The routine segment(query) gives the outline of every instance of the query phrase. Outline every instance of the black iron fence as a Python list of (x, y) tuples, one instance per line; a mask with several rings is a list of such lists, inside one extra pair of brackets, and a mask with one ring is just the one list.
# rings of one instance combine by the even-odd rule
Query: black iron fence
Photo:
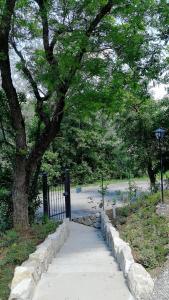
[(44, 215), (48, 216), (50, 218), (55, 218), (61, 220), (65, 218), (65, 217), (71, 219), (71, 205), (70, 184), (70, 177), (69, 172), (67, 169), (55, 182), (54, 184), (49, 184), (48, 182), (48, 178), (46, 173), (43, 173), (42, 178), (43, 176), (43, 207)]

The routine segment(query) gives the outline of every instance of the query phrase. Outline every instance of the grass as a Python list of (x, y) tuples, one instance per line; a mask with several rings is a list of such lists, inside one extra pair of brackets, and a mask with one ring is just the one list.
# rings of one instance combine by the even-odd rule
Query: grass
[(13, 230), (8, 230), (5, 234), (1, 234), (0, 247), (0, 300), (7, 300), (9, 296), (10, 290), (10, 284), (13, 277), (15, 267), (20, 264), (28, 258), (30, 253), (34, 252), (36, 249), (36, 245), (40, 244), (46, 237), (49, 234), (55, 231), (58, 225), (58, 223), (52, 221), (48, 221), (44, 224), (36, 224), (31, 227), (29, 231), (22, 233), (17, 232)]
[[(120, 233), (121, 238), (128, 242), (132, 248), (134, 257), (136, 262), (141, 263), (144, 267), (150, 271), (155, 269), (161, 267), (166, 260), (169, 253), (169, 218), (165, 217), (158, 216), (156, 213), (156, 206), (160, 200), (160, 193), (155, 193), (157, 194), (150, 195), (138, 200), (137, 202), (129, 205), (125, 207), (117, 209), (117, 218), (116, 225)], [(165, 194), (165, 201), (168, 202), (169, 200), (169, 194), (167, 191)]]

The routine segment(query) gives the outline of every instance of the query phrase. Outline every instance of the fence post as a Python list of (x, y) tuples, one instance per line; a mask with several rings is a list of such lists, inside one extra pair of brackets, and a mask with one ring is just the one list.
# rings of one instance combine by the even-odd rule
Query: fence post
[(49, 199), (48, 194), (48, 183), (47, 174), (45, 173), (44, 172), (42, 176), (43, 184), (43, 210), (44, 216), (50, 217), (49, 216), (49, 204), (48, 199), (49, 201), (48, 197)]
[(71, 204), (70, 189), (70, 176), (69, 171), (67, 168), (65, 171), (65, 191), (64, 196), (65, 194), (65, 200), (66, 214), (66, 218), (69, 218), (71, 221)]

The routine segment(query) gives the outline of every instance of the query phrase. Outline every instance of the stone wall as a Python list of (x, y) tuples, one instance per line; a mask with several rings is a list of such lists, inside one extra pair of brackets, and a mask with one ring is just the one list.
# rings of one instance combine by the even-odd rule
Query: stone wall
[(100, 213), (96, 213), (96, 214), (88, 216), (81, 217), (72, 219), (73, 222), (74, 220), (74, 222), (88, 226), (89, 226), (99, 229), (101, 228), (101, 217)]
[(15, 268), (15, 271), (11, 286), (11, 291), (10, 295), (9, 300), (32, 300), (35, 289), (36, 286), (41, 277), (42, 273), (47, 271), (49, 265), (60, 249), (69, 235), (69, 230), (68, 219), (66, 219), (57, 229), (55, 233), (51, 234), (46, 238), (44, 242), (37, 246), (37, 250), (33, 253), (29, 255), (29, 259), (20, 266)]
[(119, 237), (119, 232), (114, 228), (105, 212), (101, 212), (101, 228), (103, 236), (111, 250), (113, 255), (116, 259), (119, 265), (119, 266), (123, 273), (129, 288), (132, 294), (136, 300), (150, 300), (151, 298), (154, 287), (154, 282), (150, 275), (141, 264), (135, 263), (130, 246)]

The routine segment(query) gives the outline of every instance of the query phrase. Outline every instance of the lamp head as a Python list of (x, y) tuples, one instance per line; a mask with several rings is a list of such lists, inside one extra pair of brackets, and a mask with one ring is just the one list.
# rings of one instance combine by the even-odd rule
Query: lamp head
[(164, 137), (166, 130), (162, 128), (159, 128), (154, 131), (155, 133), (155, 137), (156, 135), (157, 140), (162, 140)]

